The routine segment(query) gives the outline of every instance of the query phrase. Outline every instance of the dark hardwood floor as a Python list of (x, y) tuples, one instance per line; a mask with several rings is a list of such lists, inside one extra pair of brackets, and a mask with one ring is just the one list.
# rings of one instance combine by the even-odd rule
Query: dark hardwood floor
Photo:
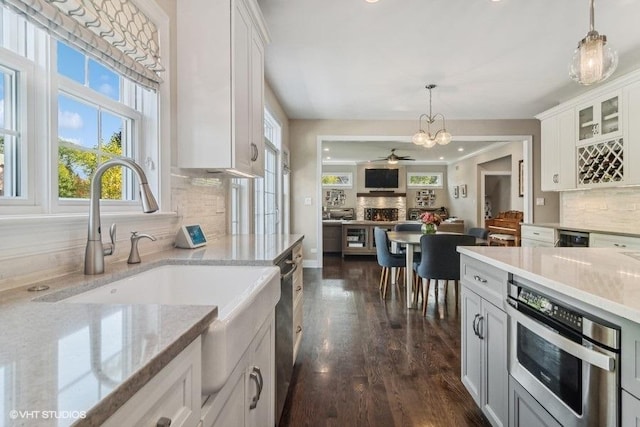
[(453, 281), (449, 287), (448, 303), (444, 304), (444, 292), (440, 292), (437, 303), (432, 288), (426, 319), (419, 310), (406, 310), (403, 298), (394, 287), (384, 302), (378, 291), (380, 269), (374, 257), (348, 257), (345, 261), (339, 256), (325, 256), (323, 269), (304, 269), (304, 335), (280, 426), (485, 426), (489, 425), (460, 381), (460, 311), (455, 303)]

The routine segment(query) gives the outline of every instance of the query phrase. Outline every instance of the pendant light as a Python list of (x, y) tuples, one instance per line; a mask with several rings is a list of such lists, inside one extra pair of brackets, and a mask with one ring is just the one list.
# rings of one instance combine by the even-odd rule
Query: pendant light
[[(440, 113), (432, 114), (432, 90), (437, 86), (434, 84), (429, 84), (425, 87), (429, 92), (429, 114), (422, 114), (419, 118), (419, 131), (412, 137), (412, 141), (414, 144), (423, 146), (430, 148), (436, 145), (436, 143), (440, 145), (445, 145), (451, 142), (452, 138), (451, 134), (447, 132), (444, 116)], [(432, 136), (430, 132), (430, 125), (434, 123), (439, 116), (442, 119), (443, 127), (439, 130)], [(422, 127), (422, 121), (424, 117), (427, 127), (427, 132)]]
[(607, 43), (607, 39), (605, 35), (600, 35), (594, 28), (594, 0), (589, 0), (590, 10), (590, 24), (589, 31), (585, 37), (578, 43), (578, 46), (574, 53), (570, 67), (570, 77), (577, 82), (586, 86), (601, 82), (607, 79), (616, 69), (618, 62), (617, 52)]

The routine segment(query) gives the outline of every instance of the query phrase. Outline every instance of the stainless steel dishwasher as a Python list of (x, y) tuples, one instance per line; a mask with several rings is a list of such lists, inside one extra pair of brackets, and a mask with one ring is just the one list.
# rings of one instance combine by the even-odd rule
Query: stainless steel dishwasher
[(280, 268), (281, 276), (281, 297), (275, 308), (275, 346), (276, 380), (276, 400), (275, 415), (276, 425), (278, 425), (283, 410), (292, 376), (293, 365), (293, 274), (299, 266), (293, 261), (292, 250), (289, 250), (283, 257), (276, 260), (276, 265)]

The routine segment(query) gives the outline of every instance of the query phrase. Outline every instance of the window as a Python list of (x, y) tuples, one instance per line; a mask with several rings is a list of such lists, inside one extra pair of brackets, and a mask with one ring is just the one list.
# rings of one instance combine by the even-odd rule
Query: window
[[(159, 197), (160, 171), (157, 167), (160, 147), (158, 93), (146, 88), (79, 50), (54, 38), (5, 6), (0, 6), (0, 214), (43, 214), (85, 211), (89, 192), (90, 177), (101, 163), (120, 156), (133, 158), (144, 167), (153, 192)], [(111, 199), (102, 205), (105, 211), (139, 211), (138, 203), (134, 201), (138, 195), (134, 175), (126, 168), (110, 168), (103, 176), (103, 199)]]
[(23, 150), (22, 143), (22, 139), (18, 130), (17, 91), (17, 87), (18, 71), (4, 67), (0, 67), (0, 198), (16, 198), (22, 196), (23, 190), (22, 185), (24, 172), (21, 167), (21, 159)]
[[(137, 98), (142, 88), (120, 76), (116, 73), (80, 52), (61, 42), (57, 42), (57, 71), (60, 76), (58, 100), (58, 198), (63, 199), (86, 199), (90, 197), (89, 190), (90, 178), (97, 167), (108, 160), (122, 156), (136, 158), (137, 142), (135, 131), (142, 119), (140, 112), (135, 109), (135, 105), (141, 105)], [(126, 169), (118, 167), (107, 170), (103, 177), (102, 198), (114, 200), (133, 200), (136, 194), (132, 174)], [(125, 92), (132, 94), (125, 97)]]

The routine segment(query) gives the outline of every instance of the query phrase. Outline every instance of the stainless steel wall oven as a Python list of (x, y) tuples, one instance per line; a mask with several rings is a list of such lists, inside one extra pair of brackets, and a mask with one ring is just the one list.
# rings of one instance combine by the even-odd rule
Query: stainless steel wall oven
[(509, 318), (509, 374), (517, 381), (563, 426), (618, 426), (620, 417), (619, 411), (620, 357), (620, 328), (532, 290), (514, 280), (510, 282), (506, 308)]

